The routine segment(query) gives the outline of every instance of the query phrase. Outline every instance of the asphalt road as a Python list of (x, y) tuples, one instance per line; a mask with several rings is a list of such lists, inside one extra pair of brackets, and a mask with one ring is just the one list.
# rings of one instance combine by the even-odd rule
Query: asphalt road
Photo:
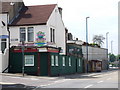
[(68, 75), (64, 76), (56, 77), (49, 77), (27, 76), (23, 77), (19, 76), (2, 75), (2, 81), (0, 81), (0, 84), (3, 85), (3, 88), (10, 88), (8, 87), (13, 88), (21, 87), (24, 88), (30, 88), (26, 90), (32, 90), (34, 87), (34, 90), (38, 90), (40, 88), (81, 88), (85, 89), (92, 88), (118, 88), (118, 70), (108, 70), (110, 71), (106, 71), (97, 73), (81, 74)]

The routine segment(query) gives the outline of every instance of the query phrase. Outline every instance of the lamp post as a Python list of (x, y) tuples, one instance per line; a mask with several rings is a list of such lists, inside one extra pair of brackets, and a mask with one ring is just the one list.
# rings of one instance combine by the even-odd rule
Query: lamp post
[(108, 49), (108, 36), (109, 32), (107, 32), (106, 35), (106, 49)]
[[(108, 33), (107, 31), (106, 36), (106, 45), (107, 53), (106, 51), (107, 59), (108, 60), (108, 37), (109, 31)], [(107, 69), (109, 69), (109, 60), (107, 65)]]
[(22, 37), (22, 73), (24, 78), (24, 64), (25, 66), (24, 59), (24, 39)]
[(86, 57), (87, 63), (86, 72), (88, 72), (88, 20), (87, 22), (88, 18), (89, 18), (91, 17), (86, 17)]

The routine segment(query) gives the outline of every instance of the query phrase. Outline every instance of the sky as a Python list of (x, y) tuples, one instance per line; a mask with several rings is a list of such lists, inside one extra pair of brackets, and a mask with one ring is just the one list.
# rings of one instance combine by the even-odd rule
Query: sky
[[(116, 56), (118, 53), (118, 4), (119, 0), (23, 0), (26, 6), (36, 5), (53, 4), (58, 4), (58, 6), (63, 8), (63, 13), (62, 17), (65, 27), (70, 31), (68, 32), (72, 33), (74, 38), (79, 38), (79, 40), (86, 41), (86, 17), (90, 16), (89, 17), (91, 18), (88, 18), (88, 39), (89, 43), (92, 43), (92, 39), (94, 35), (103, 35), (106, 39), (106, 33), (109, 32), (108, 37), (108, 52), (111, 53), (111, 41), (113, 41), (112, 46), (113, 52)], [(106, 48), (106, 40), (105, 38), (104, 43), (102, 46), (102, 48)]]

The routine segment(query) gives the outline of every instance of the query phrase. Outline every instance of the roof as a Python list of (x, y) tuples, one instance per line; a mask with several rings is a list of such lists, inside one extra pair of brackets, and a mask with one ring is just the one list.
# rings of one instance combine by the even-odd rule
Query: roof
[(45, 25), (47, 22), (50, 16), (56, 5), (57, 4), (53, 4), (49, 5), (44, 5), (30, 6), (24, 6), (22, 10), (20, 12), (19, 16), (12, 22), (10, 26), (17, 26), (32, 25)]

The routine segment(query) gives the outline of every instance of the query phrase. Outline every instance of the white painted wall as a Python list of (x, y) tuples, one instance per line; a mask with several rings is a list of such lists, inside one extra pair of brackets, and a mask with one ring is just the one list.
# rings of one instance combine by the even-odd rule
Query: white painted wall
[[(37, 38), (36, 34), (38, 34), (36, 33), (40, 31), (45, 32), (45, 37), (43, 38), (46, 38), (46, 43), (49, 42), (50, 42), (50, 28), (54, 28), (55, 30), (55, 41), (54, 45), (52, 42), (51, 46), (49, 43), (50, 46), (59, 47), (61, 47), (63, 49), (63, 53), (64, 55), (66, 50), (65, 35), (65, 29), (62, 19), (58, 10), (58, 7), (56, 6), (51, 15), (47, 23), (47, 25), (37, 25), (23, 26), (11, 26), (10, 28), (11, 36), (10, 34), (11, 39), (18, 39), (18, 41), (11, 41), (11, 46), (17, 46), (20, 42), (20, 35), (19, 28), (21, 27), (25, 27), (27, 29), (28, 27), (32, 27), (34, 28), (34, 42), (36, 42), (35, 39)], [(28, 43), (27, 41), (24, 43)]]
[[(8, 38), (7, 41), (7, 48), (6, 48), (4, 53), (1, 52), (1, 38), (0, 40), (0, 73), (8, 67), (8, 59), (9, 61), (8, 57), (9, 59), (9, 55), (8, 52), (9, 54), (8, 43)], [(8, 35), (7, 26), (7, 14), (0, 14), (0, 30), (0, 35)], [(1, 22), (2, 20), (5, 24), (5, 26), (3, 26), (3, 24)]]
[(64, 24), (62, 20), (62, 18), (59, 12), (58, 7), (59, 6), (56, 6), (48, 21), (47, 23), (48, 29), (49, 31), (50, 29), (50, 27), (54, 27), (55, 29), (55, 43), (57, 47), (61, 47), (63, 49), (63, 53), (61, 54), (65, 54), (66, 50), (66, 44), (65, 40), (66, 42), (65, 37), (65, 28)]
[[(88, 46), (88, 60), (107, 60), (107, 49), (99, 48), (96, 47), (92, 47)], [(82, 46), (82, 50), (84, 58), (86, 59), (86, 46)]]

